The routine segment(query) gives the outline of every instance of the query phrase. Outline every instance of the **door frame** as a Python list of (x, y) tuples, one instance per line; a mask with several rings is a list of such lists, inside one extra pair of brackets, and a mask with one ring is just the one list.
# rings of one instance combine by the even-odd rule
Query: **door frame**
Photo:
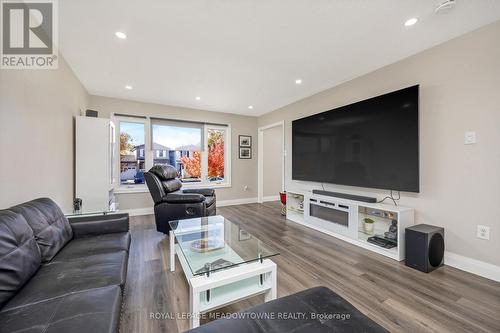
[(258, 128), (258, 199), (258, 203), (263, 203), (263, 174), (264, 156), (263, 152), (264, 146), (264, 131), (276, 127), (281, 127), (282, 131), (282, 139), (281, 156), (282, 154), (281, 163), (281, 173), (282, 177), (281, 184), (281, 190), (284, 191), (285, 187), (285, 121), (283, 120), (278, 122)]

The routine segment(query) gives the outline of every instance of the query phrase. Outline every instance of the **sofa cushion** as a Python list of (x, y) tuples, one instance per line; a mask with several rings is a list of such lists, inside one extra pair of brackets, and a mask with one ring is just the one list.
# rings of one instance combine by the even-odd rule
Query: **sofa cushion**
[(77, 238), (68, 243), (53, 259), (51, 262), (64, 261), (86, 257), (94, 255), (120, 251), (124, 251), (128, 252), (131, 238), (129, 232), (124, 232), (120, 233), (116, 233), (104, 234), (96, 236)]
[(0, 213), (0, 309), (21, 288), (39, 268), (41, 264), (41, 257), (39, 248), (34, 237), (33, 232), (23, 216), (3, 209)]
[(183, 193), (197, 193), (206, 196), (214, 196), (215, 198), (215, 190), (210, 188), (192, 188), (190, 189), (182, 189)]
[(114, 285), (123, 286), (125, 282), (126, 277), (128, 254), (124, 251), (120, 251), (113, 253), (101, 254), (65, 261), (56, 261), (43, 265), (27, 284), (4, 306), (5, 310), (33, 303), (42, 301), (80, 291)]
[(40, 248), (42, 258), (42, 262), (50, 261), (67, 242), (73, 238), (71, 226), (61, 210), (54, 201), (48, 198), (42, 198), (31, 201), (9, 208), (10, 210), (23, 215), (33, 231), (36, 240)]
[[(385, 329), (363, 314), (347, 301), (326, 287), (316, 287), (253, 307), (243, 312), (235, 319), (228, 318), (213, 321), (188, 332), (197, 333), (236, 332), (253, 332), (257, 333), (272, 332), (284, 332), (305, 333), (312, 332), (325, 333), (329, 332), (364, 333), (388, 333)], [(299, 317), (295, 319), (280, 317), (280, 314), (304, 314), (304, 317)]]
[(185, 194), (185, 193), (178, 191), (172, 193), (168, 193), (163, 199), (164, 202), (175, 204), (201, 203), (205, 201), (205, 197), (202, 195), (194, 193)]
[(83, 333), (91, 331), (93, 333), (118, 332), (119, 319), (121, 307), (121, 290), (117, 285), (108, 287), (88, 290), (51, 299), (45, 301), (24, 306), (0, 312), (0, 332), (61, 333)]
[(129, 232), (129, 215), (126, 213), (110, 213), (104, 215), (72, 216), (68, 218), (70, 224), (72, 228), (74, 238), (97, 236), (102, 234), (121, 233)]
[(161, 182), (164, 189), (166, 193), (174, 192), (175, 191), (179, 190), (182, 186), (182, 182), (178, 179), (170, 179)]

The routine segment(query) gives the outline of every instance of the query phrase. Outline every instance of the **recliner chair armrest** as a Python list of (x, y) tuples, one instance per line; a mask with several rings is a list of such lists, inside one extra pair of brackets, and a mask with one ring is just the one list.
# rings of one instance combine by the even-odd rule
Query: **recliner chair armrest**
[(193, 193), (200, 194), (206, 196), (213, 196), (215, 195), (215, 191), (214, 189), (206, 188), (202, 188), (198, 189), (185, 189), (181, 191), (184, 193)]
[(129, 214), (125, 213), (117, 214), (111, 213), (106, 215), (78, 216), (74, 216), (68, 217), (68, 221), (69, 221), (75, 238), (104, 234), (125, 232), (129, 232)]
[(162, 202), (165, 202), (173, 204), (198, 203), (202, 203), (201, 202), (205, 201), (205, 197), (203, 195), (195, 193), (170, 193), (163, 197)]

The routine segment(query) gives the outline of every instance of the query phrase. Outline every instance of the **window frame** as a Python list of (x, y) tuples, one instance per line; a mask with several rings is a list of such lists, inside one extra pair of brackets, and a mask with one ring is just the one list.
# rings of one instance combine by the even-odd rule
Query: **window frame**
[[(231, 143), (232, 139), (231, 132), (231, 124), (221, 125), (203, 124), (202, 128), (203, 138), (203, 149), (201, 152), (201, 175), (202, 181), (194, 183), (183, 183), (183, 188), (228, 188), (232, 186), (231, 181)], [(224, 131), (224, 181), (208, 182), (208, 131), (211, 129)], [(144, 152), (145, 170), (149, 170), (153, 166), (154, 156), (154, 152), (152, 148), (152, 122), (149, 116), (144, 117), (135, 117), (119, 116), (114, 114), (110, 117), (116, 125), (116, 138), (115, 143), (119, 153), (120, 135), (120, 122), (126, 122), (139, 123), (144, 124), (145, 131), (145, 143)], [(117, 177), (118, 181), (114, 184), (115, 193), (140, 193), (149, 192), (146, 184), (121, 184), (120, 177)], [(115, 173), (120, 176), (120, 158), (119, 154), (115, 160)], [(185, 123), (185, 120), (177, 120), (181, 123)]]
[[(228, 183), (230, 188), (231, 182), (231, 129), (230, 125), (226, 126), (214, 125), (208, 124), (204, 124), (204, 152), (202, 155), (202, 179), (204, 179), (204, 182), (208, 184), (219, 185)], [(219, 130), (224, 131), (224, 180), (222, 181), (209, 182), (208, 179), (208, 130)]]
[[(152, 166), (152, 160), (148, 159), (147, 151), (147, 147), (151, 145), (150, 142), (150, 137), (149, 133), (150, 129), (148, 127), (149, 122), (147, 118), (130, 117), (120, 116), (114, 116), (113, 114), (112, 119), (115, 124), (116, 128), (115, 141), (117, 151), (120, 152), (120, 144), (121, 122), (144, 124), (144, 146), (145, 144), (144, 153), (144, 164), (145, 170), (149, 170)], [(121, 178), (120, 155), (118, 152), (115, 162), (115, 171), (118, 176), (114, 187), (115, 189), (115, 193), (125, 193), (144, 192), (148, 191), (146, 184), (121, 184)]]

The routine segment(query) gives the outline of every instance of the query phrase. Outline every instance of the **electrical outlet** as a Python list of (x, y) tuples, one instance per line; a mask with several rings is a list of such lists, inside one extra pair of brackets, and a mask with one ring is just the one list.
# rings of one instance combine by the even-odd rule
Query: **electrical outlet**
[(489, 226), (479, 225), (477, 227), (477, 237), (481, 239), (489, 240), (490, 238), (490, 228)]
[(468, 145), (477, 143), (476, 142), (476, 132), (474, 131), (466, 131), (464, 135), (464, 144)]

